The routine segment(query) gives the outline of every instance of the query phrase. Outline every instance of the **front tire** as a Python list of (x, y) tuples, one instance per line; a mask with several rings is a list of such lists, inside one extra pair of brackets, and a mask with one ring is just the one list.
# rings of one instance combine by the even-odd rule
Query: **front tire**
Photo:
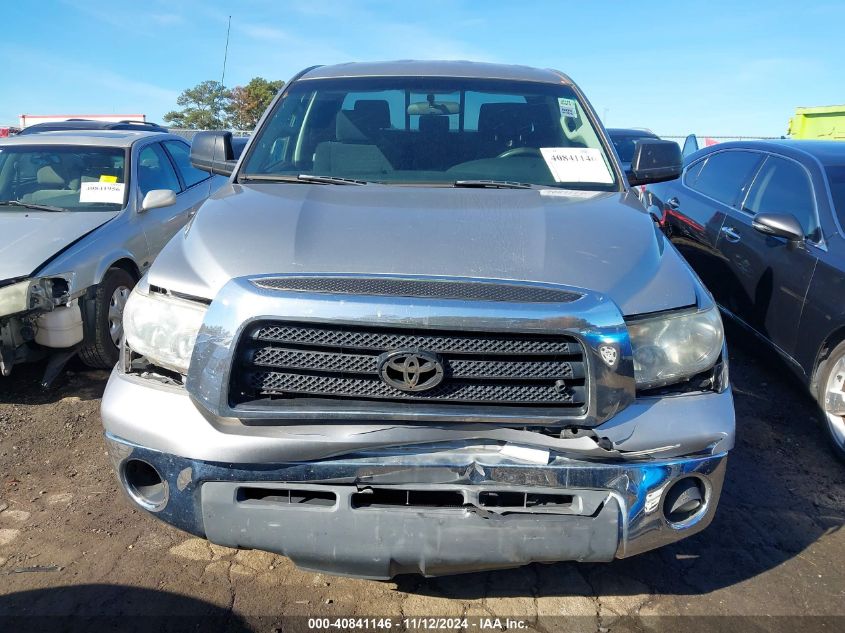
[(816, 388), (816, 398), (823, 412), (826, 426), (833, 451), (839, 459), (845, 461), (845, 340), (837, 345), (823, 362), (819, 365), (815, 382)]
[(86, 365), (96, 368), (111, 368), (118, 362), (120, 339), (123, 333), (122, 316), (126, 301), (137, 280), (129, 273), (121, 268), (110, 268), (97, 288), (93, 308), (88, 315), (90, 322), (86, 324), (87, 338), (79, 352), (79, 356)]

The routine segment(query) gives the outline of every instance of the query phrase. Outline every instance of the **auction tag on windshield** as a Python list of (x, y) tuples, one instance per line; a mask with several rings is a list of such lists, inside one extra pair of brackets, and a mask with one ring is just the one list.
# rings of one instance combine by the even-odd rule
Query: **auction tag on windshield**
[(603, 158), (600, 150), (593, 148), (540, 148), (541, 153), (556, 182), (576, 182), (613, 183), (613, 178)]
[(564, 117), (575, 118), (578, 116), (577, 113), (576, 104), (575, 100), (567, 98), (558, 98), (559, 109), (560, 111), (560, 116)]
[(81, 184), (79, 203), (110, 203), (123, 204), (124, 196), (124, 183), (86, 182)]
[(100, 175), (99, 182), (114, 183), (118, 182), (117, 181), (117, 176), (111, 175)]

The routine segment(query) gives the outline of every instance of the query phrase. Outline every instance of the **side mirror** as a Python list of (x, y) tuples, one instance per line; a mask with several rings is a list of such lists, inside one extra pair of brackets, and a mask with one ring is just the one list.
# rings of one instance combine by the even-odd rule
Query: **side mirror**
[(159, 189), (149, 191), (144, 197), (140, 207), (139, 212), (144, 212), (149, 210), (171, 206), (176, 203), (176, 193), (168, 189)]
[(236, 161), (232, 145), (232, 133), (227, 131), (206, 131), (197, 133), (192, 140), (190, 156), (191, 165), (196, 168), (214, 174), (229, 176), (233, 173)]
[(675, 179), (680, 175), (682, 168), (681, 150), (677, 143), (671, 141), (652, 139), (644, 139), (636, 142), (630, 170), (628, 174), (629, 185), (633, 186), (661, 182)]
[(752, 225), (754, 229), (764, 234), (787, 239), (791, 243), (797, 244), (803, 242), (805, 237), (803, 228), (795, 217), (790, 214), (760, 213), (753, 218)]
[(249, 137), (233, 137), (232, 140), (233, 160), (237, 161), (243, 152), (249, 140)]

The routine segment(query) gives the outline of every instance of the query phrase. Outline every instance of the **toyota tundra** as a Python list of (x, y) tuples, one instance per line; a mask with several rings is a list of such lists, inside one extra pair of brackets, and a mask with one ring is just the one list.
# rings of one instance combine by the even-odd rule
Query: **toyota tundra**
[(734, 414), (722, 323), (713, 299), (641, 205), (631, 186), (678, 177), (682, 160), (676, 143), (640, 139), (627, 175), (593, 109), (575, 83), (558, 71), (482, 63), (405, 61), (312, 67), (300, 73), (276, 97), (237, 161), (227, 132), (201, 132), (192, 142), (192, 164), (230, 179), (167, 245), (127, 300), (121, 356), (103, 398), (102, 415), (108, 449), (120, 481), (132, 503), (174, 526), (223, 546), (261, 549), (286, 555), (302, 568), (370, 578), (389, 578), (401, 573), (444, 574), (565, 560), (612, 561), (677, 541), (705, 528), (714, 516), (734, 438)]

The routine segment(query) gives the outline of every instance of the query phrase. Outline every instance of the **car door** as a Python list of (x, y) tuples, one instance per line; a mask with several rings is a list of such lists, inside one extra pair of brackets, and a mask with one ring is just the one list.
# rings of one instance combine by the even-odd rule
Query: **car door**
[(673, 182), (662, 195), (663, 228), (673, 243), (694, 269), (719, 303), (726, 297), (724, 282), (726, 263), (716, 247), (722, 225), (727, 214), (734, 210), (762, 159), (760, 153), (736, 149), (731, 149), (708, 153), (692, 160), (683, 173), (681, 179)]
[[(805, 298), (817, 259), (816, 252), (821, 235), (812, 184), (807, 170), (798, 162), (781, 156), (768, 155), (756, 174), (739, 208), (731, 211), (726, 218), (720, 232), (717, 248), (728, 264), (728, 274), (724, 281), (728, 293), (722, 304), (788, 355), (792, 357)], [(804, 228), (806, 244), (790, 245), (786, 239), (761, 233), (752, 227), (754, 216), (760, 213), (792, 214)]]
[[(159, 141), (142, 147), (139, 151), (135, 170), (137, 186), (138, 208), (148, 243), (151, 259), (155, 257), (172, 236), (188, 221), (192, 205), (191, 197), (183, 195), (183, 189), (172, 162)], [(168, 189), (176, 192), (176, 203), (170, 206), (141, 212), (141, 201), (148, 192), (157, 189)]]

